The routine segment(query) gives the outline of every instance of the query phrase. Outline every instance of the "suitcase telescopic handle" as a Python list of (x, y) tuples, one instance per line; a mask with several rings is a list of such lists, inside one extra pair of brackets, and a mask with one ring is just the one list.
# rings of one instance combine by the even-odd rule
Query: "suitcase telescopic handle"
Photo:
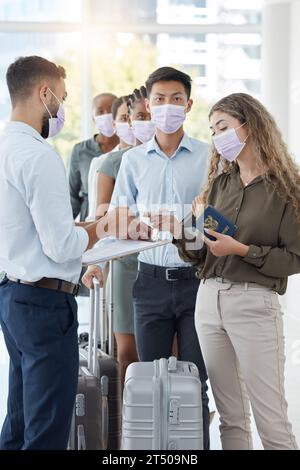
[(89, 328), (88, 349), (88, 369), (91, 371), (93, 355), (93, 345), (94, 327), (95, 305), (95, 297), (96, 285), (96, 281), (97, 280), (93, 279), (93, 289), (90, 289), (90, 302), (89, 306), (90, 310), (89, 321)]
[(89, 337), (88, 365), (88, 369), (96, 376), (101, 372), (98, 369), (98, 351), (99, 319), (100, 297), (100, 285), (98, 280), (94, 278), (93, 281), (93, 286), (94, 288), (90, 290), (90, 314)]

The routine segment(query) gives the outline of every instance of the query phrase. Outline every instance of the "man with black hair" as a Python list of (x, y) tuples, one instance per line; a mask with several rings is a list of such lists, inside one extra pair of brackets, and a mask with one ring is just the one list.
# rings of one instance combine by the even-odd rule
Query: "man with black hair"
[[(156, 135), (147, 143), (127, 151), (123, 157), (111, 202), (111, 207), (120, 207), (125, 205), (134, 213), (139, 214), (143, 218), (148, 211), (179, 211), (179, 217), (183, 205), (191, 205), (194, 198), (198, 195), (207, 173), (209, 146), (205, 143), (189, 138), (183, 128), (184, 121), (193, 104), (191, 97), (191, 79), (187, 74), (170, 67), (162, 67), (151, 74), (146, 83), (148, 97), (146, 106), (156, 126)], [(139, 254), (139, 273), (133, 289), (133, 296), (135, 311), (135, 332), (139, 358), (144, 362), (171, 356), (174, 336), (177, 335), (179, 359), (195, 363), (198, 367), (202, 385), (204, 448), (209, 449), (209, 415), (207, 391), (207, 375), (194, 324), (194, 311), (199, 282), (195, 276), (196, 270), (187, 263), (182, 262), (174, 245), (170, 244)], [(170, 216), (170, 228), (174, 221), (174, 217)], [(165, 233), (171, 240), (172, 236)]]
[(112, 106), (117, 97), (110, 93), (102, 93), (93, 98), (93, 119), (96, 127), (99, 133), (86, 140), (79, 143), (74, 146), (69, 162), (69, 182), (72, 208), (74, 220), (80, 213), (80, 220), (85, 221), (88, 215), (89, 210), (88, 203), (88, 178), (91, 161), (96, 157), (109, 152), (115, 149), (119, 142), (119, 138), (114, 132), (112, 125)]
[(7, 70), (7, 82), (12, 104), (11, 120), (3, 131), (0, 138), (0, 266), (7, 274), (0, 284), (0, 322), (10, 359), (9, 388), (6, 417), (1, 433), (0, 448), (7, 450), (66, 450), (78, 381), (77, 306), (75, 298), (78, 288), (82, 254), (98, 240), (96, 233), (96, 222), (84, 228), (74, 226), (65, 169), (62, 160), (45, 140), (59, 133), (64, 124), (64, 108), (63, 103), (67, 96), (64, 69), (41, 57), (31, 56), (18, 58)]

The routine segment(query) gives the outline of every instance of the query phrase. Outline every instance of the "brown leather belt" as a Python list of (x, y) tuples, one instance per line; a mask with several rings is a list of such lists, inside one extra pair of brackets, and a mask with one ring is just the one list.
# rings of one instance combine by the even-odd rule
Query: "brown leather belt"
[(75, 284), (62, 280), (51, 278), (47, 278), (45, 277), (35, 282), (29, 282), (14, 278), (15, 277), (6, 276), (11, 281), (20, 284), (28, 285), (33, 287), (49, 289), (66, 293), (76, 296), (78, 295), (79, 287), (80, 289), (80, 284)]

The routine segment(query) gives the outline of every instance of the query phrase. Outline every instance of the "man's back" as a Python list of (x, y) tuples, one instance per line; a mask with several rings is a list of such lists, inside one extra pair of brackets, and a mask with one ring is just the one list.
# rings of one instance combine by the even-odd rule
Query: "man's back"
[[(71, 208), (67, 188), (67, 179), (62, 161), (47, 142), (31, 127), (21, 122), (10, 122), (2, 133), (0, 140), (0, 198), (2, 202), (0, 208), (1, 225), (0, 230), (0, 267), (12, 276), (29, 281), (35, 281), (43, 277), (50, 277), (65, 278), (67, 270), (70, 281), (78, 279), (80, 268), (80, 259), (83, 249), (83, 244), (87, 242), (87, 236), (80, 230), (74, 230)], [(62, 251), (62, 247), (67, 242), (72, 245)], [(82, 240), (82, 244), (78, 243), (78, 233)], [(74, 246), (74, 253), (69, 249)]]

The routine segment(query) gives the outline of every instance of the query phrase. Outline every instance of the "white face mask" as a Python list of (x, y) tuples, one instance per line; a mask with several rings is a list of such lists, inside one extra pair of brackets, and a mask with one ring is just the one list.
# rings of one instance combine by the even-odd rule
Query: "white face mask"
[(114, 129), (112, 124), (113, 122), (113, 117), (111, 113), (109, 114), (105, 114), (97, 116), (94, 117), (96, 127), (101, 134), (107, 137), (112, 137), (114, 133)]
[(246, 144), (247, 136), (244, 142), (240, 142), (239, 138), (237, 134), (236, 130), (244, 126), (247, 123), (245, 123), (240, 126), (236, 128), (232, 128), (225, 131), (217, 135), (212, 137), (212, 139), (217, 151), (222, 157), (231, 162), (237, 159)]
[(65, 112), (64, 108), (63, 103), (61, 103), (57, 97), (52, 91), (50, 88), (48, 88), (52, 95), (55, 97), (59, 104), (59, 108), (57, 112), (57, 117), (53, 117), (49, 109), (44, 101), (42, 100), (44, 106), (49, 114), (50, 118), (49, 119), (49, 129), (48, 136), (45, 136), (45, 138), (49, 138), (53, 137), (59, 133), (62, 129), (64, 127), (65, 117)]
[(164, 105), (151, 106), (152, 119), (157, 128), (163, 132), (167, 134), (172, 134), (181, 128), (186, 117), (186, 110), (185, 106), (173, 105), (168, 104)]
[(143, 121), (133, 120), (132, 123), (132, 128), (135, 138), (142, 143), (145, 143), (149, 141), (154, 137), (156, 129), (154, 122), (150, 120), (151, 121)]
[(129, 125), (128, 122), (116, 122), (116, 133), (120, 139), (126, 143), (127, 145), (132, 146), (135, 144), (135, 137), (133, 133), (132, 129)]

